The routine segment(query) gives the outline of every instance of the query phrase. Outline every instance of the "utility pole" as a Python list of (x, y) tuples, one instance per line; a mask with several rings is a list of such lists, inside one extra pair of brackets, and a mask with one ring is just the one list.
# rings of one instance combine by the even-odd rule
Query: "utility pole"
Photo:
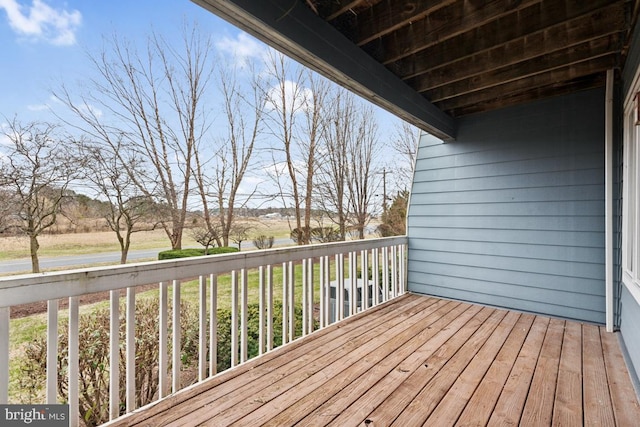
[(386, 182), (386, 168), (383, 168), (383, 173), (382, 171), (383, 179), (383, 214), (387, 215), (386, 214), (387, 210), (387, 206), (386, 201), (387, 201)]

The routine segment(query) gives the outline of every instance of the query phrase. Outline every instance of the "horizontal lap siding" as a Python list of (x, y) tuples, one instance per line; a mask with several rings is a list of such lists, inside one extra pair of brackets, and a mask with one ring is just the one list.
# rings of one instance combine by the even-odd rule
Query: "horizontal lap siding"
[(445, 144), (427, 135), (421, 138), (408, 216), (409, 250), (409, 289), (415, 292), (600, 323), (605, 322), (604, 213), (604, 94), (602, 90), (595, 90), (460, 119), (457, 141)]
[[(629, 369), (636, 386), (640, 387), (638, 376), (640, 373), (640, 327), (640, 306), (631, 293), (623, 286), (621, 293), (621, 323), (620, 328), (630, 364)], [(640, 389), (636, 390), (640, 393)]]

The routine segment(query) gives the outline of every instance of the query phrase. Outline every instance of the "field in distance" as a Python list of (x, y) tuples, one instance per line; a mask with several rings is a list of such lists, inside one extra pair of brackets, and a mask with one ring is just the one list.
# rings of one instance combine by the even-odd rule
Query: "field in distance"
[[(120, 248), (115, 233), (110, 231), (97, 231), (93, 232), (54, 234), (44, 234), (38, 238), (40, 245), (38, 256), (43, 257), (88, 254), (104, 252), (118, 252)], [(254, 236), (265, 235), (280, 238), (289, 237), (289, 226), (287, 221), (282, 219), (248, 219), (244, 221), (252, 227), (249, 231), (250, 241)], [(151, 231), (137, 232), (132, 235), (132, 242), (130, 250), (159, 249), (170, 249), (169, 239), (161, 228)], [(0, 260), (29, 258), (29, 239), (23, 235), (14, 237), (0, 237)], [(191, 237), (191, 230), (187, 229), (184, 234), (183, 241), (183, 247), (203, 247)], [(235, 246), (231, 241), (230, 245)]]

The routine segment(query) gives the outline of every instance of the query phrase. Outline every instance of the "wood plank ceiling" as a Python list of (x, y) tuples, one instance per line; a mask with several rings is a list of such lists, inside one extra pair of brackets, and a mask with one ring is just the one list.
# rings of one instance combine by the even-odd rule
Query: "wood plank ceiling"
[(439, 0), (425, 1), (387, 0), (303, 0), (307, 7), (440, 109), (454, 117), (486, 111), (529, 101), (604, 85), (606, 70), (623, 66), (627, 53), (631, 31), (638, 15), (638, 0)]

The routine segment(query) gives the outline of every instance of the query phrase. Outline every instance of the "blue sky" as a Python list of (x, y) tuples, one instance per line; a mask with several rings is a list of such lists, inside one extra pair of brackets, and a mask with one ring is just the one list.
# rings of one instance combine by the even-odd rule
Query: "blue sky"
[[(0, 0), (0, 43), (2, 55), (0, 70), (0, 122), (5, 117), (10, 119), (17, 115), (20, 120), (46, 120), (51, 117), (42, 107), (50, 102), (51, 89), (56, 88), (61, 80), (72, 85), (90, 73), (86, 52), (97, 52), (102, 44), (102, 36), (114, 33), (136, 40), (144, 40), (152, 28), (170, 37), (174, 32), (178, 37), (183, 19), (189, 22), (195, 21), (214, 36), (215, 41), (232, 43), (249, 39), (234, 27), (188, 0), (4, 0)], [(252, 39), (245, 48), (254, 49), (261, 45)]]
[[(238, 60), (245, 56), (256, 57), (263, 55), (267, 47), (189, 0), (0, 0), (0, 126), (16, 117), (20, 122), (43, 121), (58, 122), (51, 109), (63, 114), (68, 111), (52, 98), (52, 91), (59, 89), (62, 83), (73, 92), (75, 86), (96, 73), (89, 63), (87, 53), (96, 55), (103, 47), (103, 38), (114, 34), (143, 44), (152, 30), (169, 39), (180, 39), (182, 24), (197, 22), (200, 28), (210, 34), (215, 43), (218, 53), (233, 55)], [(381, 137), (387, 141), (393, 131), (393, 123), (399, 123), (398, 119), (378, 109), (377, 114)], [(390, 165), (395, 159), (395, 153), (387, 153), (383, 157)], [(393, 188), (392, 176), (388, 187)], [(254, 178), (255, 183), (264, 180)]]

